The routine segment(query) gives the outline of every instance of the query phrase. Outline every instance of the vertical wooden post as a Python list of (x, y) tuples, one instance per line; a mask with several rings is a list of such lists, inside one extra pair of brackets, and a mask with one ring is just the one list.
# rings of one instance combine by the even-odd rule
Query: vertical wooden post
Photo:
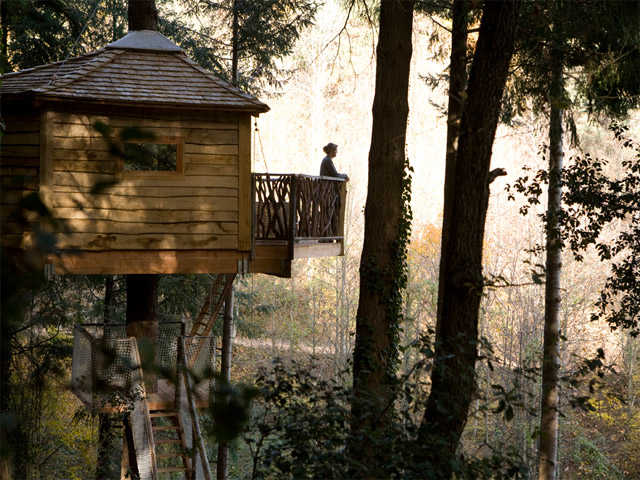
[[(232, 287), (225, 302), (225, 307), (223, 319), (222, 345), (221, 352), (221, 377), (224, 382), (229, 383), (231, 379), (232, 347), (233, 314), (234, 296), (234, 290)], [(228, 465), (229, 447), (228, 443), (222, 443), (218, 446), (217, 461), (217, 480), (227, 480), (228, 476)]]
[(343, 238), (340, 240), (341, 246), (340, 255), (344, 255), (345, 239), (345, 230), (344, 226), (346, 206), (347, 184), (346, 180), (345, 181), (340, 182), (340, 206), (338, 216), (338, 231), (334, 234)]
[(294, 248), (296, 235), (297, 225), (297, 175), (291, 175), (290, 192), (290, 203), (289, 207), (290, 213), (289, 238), (289, 242), (288, 249), (289, 247), (288, 258), (293, 260), (294, 254)]
[(252, 260), (255, 258), (255, 240), (257, 232), (256, 231), (257, 202), (256, 183), (258, 180), (257, 174), (253, 173), (251, 175), (251, 217), (251, 224), (250, 228), (251, 232), (251, 237), (250, 252), (249, 259)]
[(238, 124), (238, 249), (241, 251), (250, 251), (252, 244), (253, 231), (252, 229), (253, 189), (249, 182), (252, 180), (251, 172), (252, 168), (251, 163), (251, 116), (248, 114), (240, 114)]

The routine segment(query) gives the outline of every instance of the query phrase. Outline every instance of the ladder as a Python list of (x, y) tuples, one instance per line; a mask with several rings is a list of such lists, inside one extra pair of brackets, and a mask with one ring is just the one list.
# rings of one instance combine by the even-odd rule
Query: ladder
[(171, 475), (178, 472), (183, 472), (186, 480), (191, 480), (195, 479), (194, 470), (186, 441), (183, 423), (179, 412), (175, 410), (156, 410), (148, 412), (151, 420), (152, 432), (155, 448), (155, 456), (158, 475), (159, 479), (166, 478), (173, 478)]
[(232, 287), (236, 274), (232, 273), (230, 274), (216, 274), (214, 282), (210, 291), (200, 312), (189, 333), (189, 336), (208, 336), (213, 327), (224, 302), (226, 299)]

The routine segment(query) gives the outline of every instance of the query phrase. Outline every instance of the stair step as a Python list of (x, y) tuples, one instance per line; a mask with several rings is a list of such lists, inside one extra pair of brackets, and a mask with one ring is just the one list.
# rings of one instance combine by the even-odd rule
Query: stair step
[(166, 467), (162, 468), (157, 468), (158, 473), (179, 472), (188, 472), (190, 468), (184, 467)]
[(171, 452), (173, 453), (159, 453), (161, 454), (156, 453), (156, 458), (160, 459), (173, 458), (185, 457), (189, 456), (185, 453)]
[(180, 428), (176, 425), (172, 425), (170, 426), (152, 426), (152, 429), (155, 431), (162, 431), (173, 430), (177, 430)]
[(181, 439), (155, 439), (155, 443), (156, 445), (161, 444), (180, 444), (182, 443)]
[(175, 412), (171, 412), (158, 411), (156, 412), (149, 413), (151, 418), (166, 417), (177, 417), (179, 413)]

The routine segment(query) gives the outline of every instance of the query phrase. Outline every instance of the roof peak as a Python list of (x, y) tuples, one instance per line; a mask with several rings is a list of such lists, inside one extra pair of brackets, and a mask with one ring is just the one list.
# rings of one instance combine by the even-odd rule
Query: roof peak
[(124, 37), (106, 46), (107, 49), (129, 49), (165, 52), (184, 53), (181, 48), (159, 32), (151, 30), (141, 30), (139, 31), (131, 31)]

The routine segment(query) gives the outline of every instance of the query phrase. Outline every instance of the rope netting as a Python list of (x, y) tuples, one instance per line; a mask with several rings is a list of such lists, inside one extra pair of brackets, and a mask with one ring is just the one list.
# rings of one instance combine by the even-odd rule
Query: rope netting
[(187, 367), (193, 379), (194, 387), (197, 391), (196, 394), (207, 395), (213, 399), (213, 389), (214, 385), (213, 376), (215, 372), (216, 350), (216, 337), (185, 337), (185, 356), (187, 360)]
[[(72, 387), (76, 392), (85, 394), (84, 400), (88, 400), (93, 405), (97, 395), (111, 395), (116, 392), (125, 395), (137, 395), (133, 390), (141, 384), (142, 374), (134, 343), (134, 339), (126, 336), (126, 326), (122, 324), (87, 324), (75, 326), (72, 371)], [(208, 394), (214, 384), (212, 378), (215, 370), (216, 344), (214, 337), (186, 337), (186, 350), (187, 366), (199, 393)], [(182, 332), (182, 324), (178, 322), (167, 322), (158, 324), (158, 335), (155, 353), (155, 363), (158, 379), (172, 380), (176, 370), (178, 339)]]

